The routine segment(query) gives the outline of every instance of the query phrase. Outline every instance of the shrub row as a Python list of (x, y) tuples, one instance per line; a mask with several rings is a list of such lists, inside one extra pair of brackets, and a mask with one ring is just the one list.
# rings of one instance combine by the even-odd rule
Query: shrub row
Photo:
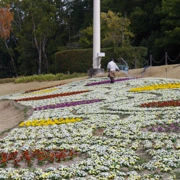
[[(77, 49), (73, 50), (69, 50), (58, 52), (55, 55), (55, 61), (56, 73), (74, 73), (72, 72), (84, 73), (88, 71), (92, 66), (93, 61), (92, 59), (93, 49)], [(147, 53), (147, 49), (143, 47), (122, 47), (124, 48), (119, 48), (114, 51), (113, 48), (109, 48), (103, 49), (100, 51), (105, 52), (105, 57), (102, 58), (101, 63), (101, 68), (107, 69), (106, 68), (107, 64), (111, 57), (113, 57), (116, 59), (122, 57), (123, 57), (131, 68), (134, 68), (135, 63), (136, 64), (136, 68), (139, 67), (143, 67), (145, 60), (144, 56), (145, 57)]]

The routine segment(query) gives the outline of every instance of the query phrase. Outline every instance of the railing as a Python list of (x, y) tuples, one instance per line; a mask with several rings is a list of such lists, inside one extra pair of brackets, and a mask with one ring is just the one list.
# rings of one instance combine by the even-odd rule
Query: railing
[(150, 55), (149, 62), (149, 66), (152, 66), (153, 62), (157, 64), (163, 64), (163, 60), (164, 61), (164, 65), (168, 65), (168, 62), (176, 63), (179, 64), (180, 62), (180, 54), (174, 59), (172, 59), (169, 57), (167, 52), (165, 52), (165, 55), (158, 61), (154, 59), (152, 55)]

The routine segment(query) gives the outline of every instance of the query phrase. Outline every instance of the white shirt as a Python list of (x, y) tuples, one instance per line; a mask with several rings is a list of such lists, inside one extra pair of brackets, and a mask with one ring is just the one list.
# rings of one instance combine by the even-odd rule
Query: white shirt
[(108, 70), (113, 71), (119, 70), (118, 66), (116, 64), (112, 59), (108, 64), (107, 67)]

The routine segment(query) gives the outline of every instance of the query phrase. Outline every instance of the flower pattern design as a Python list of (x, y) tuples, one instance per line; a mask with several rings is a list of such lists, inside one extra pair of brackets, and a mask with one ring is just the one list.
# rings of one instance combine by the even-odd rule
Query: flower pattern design
[[(30, 106), (34, 108), (34, 112), (28, 119), (23, 121), (20, 127), (14, 128), (8, 132), (7, 136), (0, 140), (0, 160), (1, 164), (0, 173), (0, 179), (83, 179), (87, 179), (91, 180), (98, 179), (126, 179), (130, 180), (135, 179), (180, 179), (178, 171), (180, 167), (180, 136), (179, 132), (180, 112), (180, 108), (178, 104), (180, 99), (180, 80), (176, 79), (148, 78), (122, 78), (113, 84), (109, 83), (107, 77), (100, 77), (98, 78), (92, 78), (81, 81), (77, 81), (48, 89), (38, 90), (34, 92), (15, 94), (4, 97), (0, 97), (2, 99), (7, 98), (13, 100), (23, 99), (25, 100), (17, 102), (26, 106)], [(32, 165), (30, 158), (33, 151), (38, 151), (38, 153), (49, 152), (48, 157), (45, 161), (51, 161), (44, 171), (40, 168), (16, 168), (11, 166), (7, 163), (7, 155), (11, 160), (11, 156), (19, 157), (26, 152), (25, 159)], [(85, 159), (81, 159), (78, 163), (72, 163), (68, 165), (63, 165), (60, 160), (58, 168), (53, 166), (55, 152), (61, 150), (78, 152), (76, 156), (86, 154)], [(65, 96), (53, 97), (55, 94), (59, 94), (82, 91), (85, 87), (88, 92)], [(57, 122), (62, 118), (67, 120), (82, 118), (71, 123), (50, 123)], [(51, 96), (54, 98), (39, 99), (38, 101), (31, 98), (37, 96)], [(38, 123), (47, 123), (49, 119), (49, 125), (39, 125)], [(14, 162), (17, 167), (20, 162), (9, 160)], [(24, 98), (30, 98), (27, 102)], [(37, 122), (37, 125), (31, 124)]]

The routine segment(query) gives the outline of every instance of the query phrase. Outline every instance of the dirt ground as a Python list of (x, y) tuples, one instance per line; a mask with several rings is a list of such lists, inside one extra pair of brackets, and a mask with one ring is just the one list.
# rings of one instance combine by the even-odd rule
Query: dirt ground
[[(0, 138), (2, 138), (7, 134), (9, 130), (17, 126), (22, 121), (28, 118), (33, 112), (33, 110), (29, 107), (25, 107), (19, 104), (9, 100), (1, 100), (0, 103)], [(180, 64), (174, 64), (176, 65), (161, 66), (157, 66), (149, 67), (146, 69), (143, 68), (130, 70), (126, 73), (122, 72), (117, 72), (117, 77), (156, 77), (165, 78), (180, 79)], [(90, 78), (88, 76), (86, 77), (69, 79), (67, 80), (56, 81), (44, 82), (40, 82), (20, 83), (21, 84), (8, 83), (0, 84), (0, 96), (3, 96), (12, 94), (17, 93), (21, 93), (29, 90), (48, 87), (71, 82)], [(94, 77), (102, 76), (106, 76), (107, 78), (107, 73), (103, 73), (105, 74), (100, 74)]]

